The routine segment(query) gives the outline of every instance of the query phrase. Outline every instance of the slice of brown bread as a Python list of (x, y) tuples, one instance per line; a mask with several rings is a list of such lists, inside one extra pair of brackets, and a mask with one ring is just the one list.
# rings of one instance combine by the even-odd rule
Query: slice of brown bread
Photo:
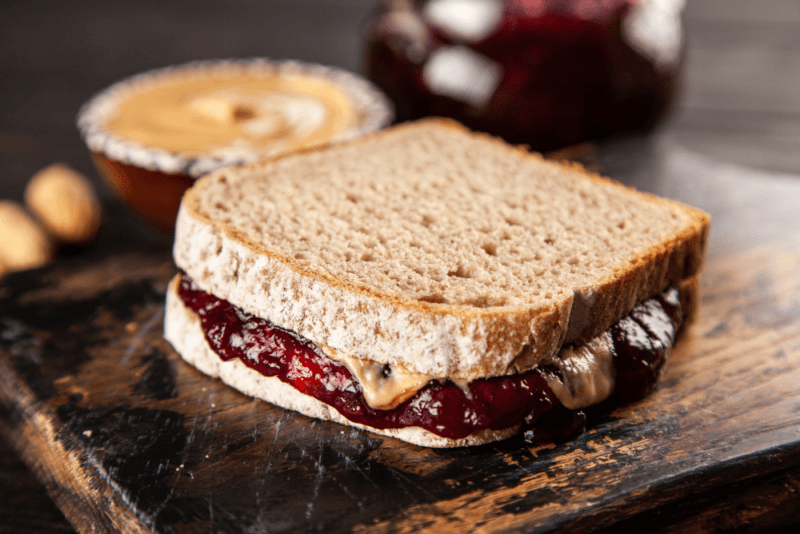
[(174, 251), (175, 262), (204, 290), (319, 344), (356, 357), (405, 367), (419, 373), (465, 380), (525, 370), (556, 354), (564, 342), (584, 341), (600, 333), (629, 312), (634, 304), (697, 273), (703, 261), (709, 217), (700, 210), (627, 188), (573, 166), (556, 164), (485, 135), (472, 133), (454, 122), (436, 119), (401, 125), (351, 142), (279, 158), (259, 164), (215, 172), (199, 180), (184, 196), (177, 222)]

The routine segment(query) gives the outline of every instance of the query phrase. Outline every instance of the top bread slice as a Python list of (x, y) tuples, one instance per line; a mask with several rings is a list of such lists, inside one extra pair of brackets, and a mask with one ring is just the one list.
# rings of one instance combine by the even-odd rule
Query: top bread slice
[(635, 304), (697, 273), (703, 261), (709, 218), (703, 211), (625, 187), (572, 165), (559, 164), (442, 118), (404, 124), (346, 143), (280, 157), (259, 164), (218, 171), (199, 179), (183, 198), (176, 225), (174, 260), (202, 289), (308, 339), (329, 354), (337, 352), (438, 377), (465, 380), (524, 371), (555, 355), (563, 343), (587, 341), (626, 315)]

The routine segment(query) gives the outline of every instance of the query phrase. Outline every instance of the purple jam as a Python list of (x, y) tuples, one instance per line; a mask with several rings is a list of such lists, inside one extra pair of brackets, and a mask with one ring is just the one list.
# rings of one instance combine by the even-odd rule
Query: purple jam
[[(178, 293), (185, 305), (199, 316), (208, 344), (224, 362), (237, 358), (249, 367), (266, 376), (277, 377), (297, 390), (333, 407), (350, 421), (378, 429), (420, 427), (444, 438), (459, 439), (484, 430), (501, 430), (520, 424), (531, 429), (540, 417), (554, 409), (565, 410), (545, 381), (543, 374), (554, 370), (537, 368), (521, 374), (478, 379), (470, 383), (466, 391), (451, 381), (432, 380), (414, 396), (391, 410), (376, 410), (367, 404), (359, 384), (347, 367), (320, 354), (312, 343), (265, 320), (246, 313), (226, 301), (198, 289), (186, 275), (181, 275)], [(631, 392), (645, 394), (656, 381), (667, 351), (656, 353), (643, 346), (637, 346), (633, 352), (618, 344), (615, 362), (623, 363), (620, 378), (637, 382), (617, 389), (626, 400), (632, 398)], [(658, 310), (665, 316), (664, 307), (655, 299), (650, 299)], [(629, 334), (630, 341), (640, 341), (638, 337)]]
[(614, 397), (623, 401), (636, 400), (644, 397), (656, 384), (674, 342), (683, 317), (679, 293), (676, 288), (671, 288), (663, 293), (645, 301), (635, 307), (628, 316), (615, 323), (610, 329), (616, 353), (615, 364), (617, 375)]
[[(598, 138), (649, 131), (665, 117), (677, 99), (684, 62), (682, 54), (675, 64), (658, 63), (632, 47), (622, 29), (636, 0), (611, 0), (588, 2), (573, 0), (506, 0), (500, 17), (484, 36), (467, 36), (451, 30), (459, 21), (452, 17), (450, 30), (429, 17), (434, 4), (457, 15), (466, 11), (468, 2), (452, 2), (452, 7), (430, 0), (396, 1), (384, 0), (365, 29), (364, 64), (367, 76), (394, 102), (398, 122), (429, 116), (451, 117), (474, 129), (500, 136), (513, 144), (525, 144), (538, 151), (547, 151)], [(664, 14), (654, 23), (657, 29), (670, 31), (670, 17)]]

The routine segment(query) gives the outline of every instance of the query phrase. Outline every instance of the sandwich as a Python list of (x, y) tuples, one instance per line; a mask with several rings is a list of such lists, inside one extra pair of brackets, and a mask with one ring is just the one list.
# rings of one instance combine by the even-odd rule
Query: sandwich
[(173, 255), (180, 272), (170, 283), (166, 300), (165, 336), (185, 361), (242, 392), (287, 409), (424, 446), (443, 447), (479, 445), (535, 429), (551, 413), (575, 413), (614, 396), (626, 400), (641, 397), (655, 385), (677, 335), (695, 305), (710, 220), (704, 211), (637, 191), (569, 164), (560, 164), (444, 119), (430, 119), (401, 125), (348, 142), (284, 156), (256, 164), (217, 171), (202, 178), (183, 196), (176, 227)]

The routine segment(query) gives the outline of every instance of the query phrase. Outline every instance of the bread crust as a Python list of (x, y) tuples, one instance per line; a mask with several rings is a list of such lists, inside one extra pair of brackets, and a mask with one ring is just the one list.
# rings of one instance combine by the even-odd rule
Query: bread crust
[[(669, 240), (662, 241), (585, 287), (560, 289), (547, 305), (513, 306), (480, 308), (461, 305), (436, 304), (386, 295), (368, 286), (346, 282), (321, 269), (313, 269), (287, 255), (272, 252), (223, 221), (213, 220), (201, 211), (199, 199), (215, 181), (238, 180), (279, 159), (304, 157), (293, 153), (259, 164), (215, 172), (199, 180), (185, 195), (177, 219), (174, 252), (176, 264), (188, 273), (200, 288), (302, 336), (361, 359), (369, 359), (437, 377), (464, 380), (524, 371), (555, 355), (563, 343), (585, 341), (603, 332), (641, 301), (698, 272), (704, 259), (710, 217), (700, 210), (645, 193), (634, 192), (653, 203), (682, 211), (690, 221)], [(473, 133), (457, 123), (443, 119), (431, 119), (398, 126), (345, 144), (352, 145), (391, 135), (393, 131), (433, 127), (471, 136), (508, 153), (509, 157), (530, 158), (546, 166), (559, 165), (485, 134)], [(628, 193), (634, 190), (571, 164), (564, 171)], [(321, 149), (334, 152), (340, 144)]]

